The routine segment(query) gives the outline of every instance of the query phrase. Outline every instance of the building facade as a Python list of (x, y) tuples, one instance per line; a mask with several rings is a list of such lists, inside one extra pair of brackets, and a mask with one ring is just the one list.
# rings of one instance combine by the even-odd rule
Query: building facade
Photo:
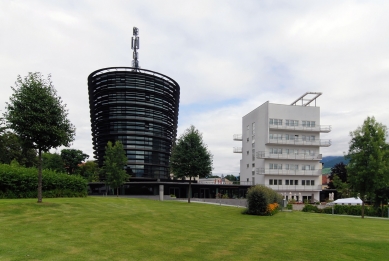
[(122, 142), (128, 159), (126, 170), (133, 178), (167, 179), (169, 175), (169, 161), (172, 145), (176, 137), (179, 105), (180, 86), (172, 79), (162, 74), (148, 70), (131, 67), (114, 67), (97, 70), (88, 76), (88, 85), (93, 148), (95, 157), (101, 167), (103, 165), (105, 150), (108, 141), (114, 142), (118, 140)]
[[(307, 200), (319, 200), (322, 187), (322, 170), (320, 148), (332, 145), (330, 140), (321, 139), (321, 134), (331, 132), (331, 126), (320, 125), (320, 107), (316, 107), (316, 99), (322, 93), (306, 93), (290, 105), (274, 104), (266, 102), (243, 117), (242, 122), (242, 134), (235, 134), (233, 139), (242, 142), (242, 147), (233, 148), (235, 153), (242, 153), (242, 158), (240, 162), (240, 182), (253, 185), (260, 184), (265, 185), (283, 194), (286, 199), (293, 199), (299, 202)], [(314, 95), (314, 98), (306, 99), (308, 95)]]

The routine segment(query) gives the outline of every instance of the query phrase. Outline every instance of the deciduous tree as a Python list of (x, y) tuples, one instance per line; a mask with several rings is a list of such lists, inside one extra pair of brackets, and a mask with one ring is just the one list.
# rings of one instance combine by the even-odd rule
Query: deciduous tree
[(80, 175), (90, 182), (94, 182), (99, 181), (99, 171), (100, 171), (97, 163), (93, 161), (86, 161), (80, 168)]
[(191, 191), (191, 182), (193, 177), (199, 176), (200, 178), (204, 178), (210, 176), (213, 168), (212, 165), (213, 164), (212, 155), (203, 141), (202, 135), (194, 126), (190, 126), (179, 138), (176, 143), (173, 147), (172, 152), (170, 159), (170, 165), (171, 171), (177, 178), (181, 178), (185, 177), (189, 178), (188, 203), (190, 203)]
[(54, 153), (46, 152), (47, 153), (42, 153), (42, 169), (47, 169), (55, 171), (61, 173), (66, 173), (66, 171), (64, 163), (61, 157), (58, 153)]
[(387, 128), (383, 124), (376, 122), (375, 117), (368, 117), (361, 126), (354, 131), (350, 133), (351, 139), (348, 154), (350, 161), (347, 167), (348, 177), (351, 186), (355, 193), (360, 193), (362, 201), (362, 218), (364, 218), (364, 212), (365, 196), (368, 198), (373, 199), (377, 190), (387, 187), (389, 182), (389, 154), (388, 145), (386, 144)]
[(75, 128), (67, 118), (68, 112), (57, 93), (52, 83), (50, 75), (45, 80), (41, 73), (30, 73), (25, 77), (18, 76), (15, 86), (10, 88), (14, 91), (6, 105), (6, 111), (4, 114), (8, 127), (14, 131), (21, 139), (27, 147), (38, 150), (38, 203), (42, 203), (42, 152), (61, 146), (69, 146), (74, 139), (75, 132)]
[(111, 141), (109, 141), (106, 148), (104, 159), (104, 169), (106, 177), (106, 181), (109, 186), (117, 190), (117, 197), (118, 195), (118, 190), (121, 185), (127, 180), (128, 180), (129, 176), (124, 169), (127, 162), (127, 158), (121, 142), (116, 140), (114, 147)]
[(22, 141), (18, 136), (18, 135), (14, 133), (9, 131), (5, 131), (4, 133), (0, 134), (0, 163), (9, 164), (12, 160), (16, 160), (21, 166), (28, 167), (33, 167), (37, 162), (37, 154), (35, 149), (30, 148), (26, 147)]
[(64, 163), (67, 170), (68, 174), (72, 174), (76, 173), (79, 168), (79, 165), (86, 160), (90, 156), (80, 151), (82, 150), (70, 149), (63, 149), (61, 152), (61, 157)]

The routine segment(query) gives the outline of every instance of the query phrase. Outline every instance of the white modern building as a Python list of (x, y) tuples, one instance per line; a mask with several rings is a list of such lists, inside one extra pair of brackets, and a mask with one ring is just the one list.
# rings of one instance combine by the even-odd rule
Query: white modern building
[(321, 134), (331, 132), (331, 125), (320, 125), (320, 107), (316, 107), (316, 100), (322, 93), (316, 93), (308, 92), (289, 105), (275, 104), (266, 102), (246, 115), (242, 119), (242, 134), (234, 134), (234, 140), (242, 142), (242, 147), (234, 147), (234, 153), (242, 153), (242, 158), (240, 162), (240, 176), (241, 184), (249, 184), (253, 185), (260, 184), (265, 185), (281, 193), (288, 199), (293, 199), (297, 201), (312, 200), (319, 200), (322, 180), (322, 170), (320, 148), (332, 145), (330, 140), (321, 139)]

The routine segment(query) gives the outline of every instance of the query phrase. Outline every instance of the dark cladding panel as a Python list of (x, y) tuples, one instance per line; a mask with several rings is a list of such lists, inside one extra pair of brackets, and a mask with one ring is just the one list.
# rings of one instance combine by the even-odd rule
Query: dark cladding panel
[(123, 143), (128, 159), (127, 170), (133, 177), (154, 178), (169, 178), (169, 159), (172, 145), (176, 137), (178, 116), (180, 87), (174, 80), (164, 75), (151, 71), (138, 68), (124, 67), (114, 67), (98, 70), (90, 74), (88, 78), (88, 85), (93, 146), (95, 158), (98, 160), (99, 166), (103, 165), (106, 142), (119, 140)]

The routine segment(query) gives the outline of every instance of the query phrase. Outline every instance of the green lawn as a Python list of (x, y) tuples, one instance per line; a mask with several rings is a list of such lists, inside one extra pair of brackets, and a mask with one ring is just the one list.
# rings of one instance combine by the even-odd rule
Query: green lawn
[(280, 212), (274, 216), (265, 217), (242, 215), (241, 208), (195, 203), (188, 204), (183, 202), (167, 201), (163, 202), (143, 199), (89, 197), (82, 198), (44, 199), (44, 204), (37, 204), (35, 199), (0, 200), (0, 260), (159, 260), (310, 260), (389, 260), (389, 220), (379, 219), (368, 219), (299, 212)]

